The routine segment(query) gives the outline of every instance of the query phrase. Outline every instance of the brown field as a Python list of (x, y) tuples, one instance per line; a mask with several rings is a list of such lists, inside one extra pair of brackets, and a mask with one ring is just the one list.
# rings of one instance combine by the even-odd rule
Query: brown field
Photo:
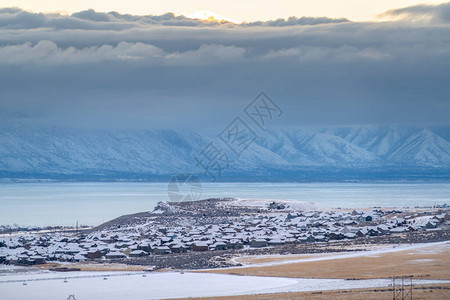
[[(358, 300), (362, 299), (367, 300), (372, 300), (393, 299), (393, 294), (392, 289), (386, 288), (379, 288), (375, 289), (367, 289), (345, 290), (314, 292), (303, 292), (289, 293), (267, 294), (249, 295), (235, 296), (219, 297), (197, 298), (188, 298), (194, 300), (204, 300), (208, 299), (221, 300), (241, 299), (248, 300), (269, 300), (273, 299), (294, 300), (298, 299), (313, 300), (326, 300), (330, 299), (347, 300)], [(426, 299), (435, 299), (437, 300), (450, 299), (450, 284), (444, 284), (442, 285), (433, 285), (415, 286), (413, 289), (413, 299), (417, 300)]]
[(321, 254), (302, 254), (294, 255), (260, 256), (244, 256), (236, 258), (235, 261), (239, 263), (246, 264), (256, 264), (263, 263), (276, 262), (289, 260), (304, 259), (333, 255), (333, 253), (325, 253)]
[[(369, 256), (304, 262), (300, 262), (280, 265), (266, 266), (252, 266), (241, 268), (203, 270), (202, 272), (222, 273), (244, 275), (307, 278), (355, 278), (359, 279), (378, 278), (386, 278), (394, 276), (407, 275), (412, 275), (418, 278), (431, 279), (450, 279), (450, 245), (442, 245), (427, 248), (380, 254), (376, 256)], [(292, 259), (289, 255), (286, 260)], [(276, 259), (281, 260), (278, 256)]]
[[(257, 264), (262, 263), (277, 262), (289, 260), (305, 259), (321, 257), (329, 256), (334, 255), (339, 255), (339, 252), (335, 253), (331, 252), (329, 253), (305, 254), (274, 255), (254, 256), (243, 256), (235, 258), (236, 262), (244, 264)], [(374, 248), (374, 245), (366, 245), (353, 245), (344, 249), (342, 246), (337, 246), (335, 247), (327, 245), (327, 249), (331, 249), (333, 248), (339, 251), (345, 251), (345, 249), (359, 250), (369, 250), (368, 247)], [(380, 245), (375, 246), (378, 248), (389, 247), (389, 245)]]

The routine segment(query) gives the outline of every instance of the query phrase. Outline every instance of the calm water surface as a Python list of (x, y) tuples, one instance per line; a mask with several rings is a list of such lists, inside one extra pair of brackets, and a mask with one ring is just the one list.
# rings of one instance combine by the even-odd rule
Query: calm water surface
[[(124, 214), (152, 210), (157, 202), (168, 200), (167, 183), (0, 183), (0, 224), (39, 225), (74, 225), (78, 219), (79, 224), (96, 225)], [(288, 199), (306, 202), (313, 202), (326, 207), (335, 207), (358, 208), (377, 206), (425, 206), (446, 203), (450, 204), (450, 183), (203, 183), (201, 198), (220, 197), (252, 198), (263, 199)]]

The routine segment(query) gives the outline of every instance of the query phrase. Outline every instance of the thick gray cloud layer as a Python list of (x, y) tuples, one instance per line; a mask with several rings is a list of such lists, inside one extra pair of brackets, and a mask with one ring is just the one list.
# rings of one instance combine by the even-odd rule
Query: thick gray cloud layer
[(276, 125), (284, 126), (387, 123), (448, 123), (450, 86), (450, 41), (447, 5), (419, 6), (390, 11), (386, 14), (404, 16), (399, 22), (358, 23), (340, 19), (316, 18), (297, 18), (245, 24), (211, 23), (170, 14), (159, 16), (134, 16), (115, 13), (100, 13), (90, 10), (70, 15), (28, 13), (16, 8), (0, 9), (0, 119), (7, 124), (18, 122), (94, 127), (209, 127), (220, 128), (237, 116), (259, 91), (264, 90), (275, 99), (286, 112)]

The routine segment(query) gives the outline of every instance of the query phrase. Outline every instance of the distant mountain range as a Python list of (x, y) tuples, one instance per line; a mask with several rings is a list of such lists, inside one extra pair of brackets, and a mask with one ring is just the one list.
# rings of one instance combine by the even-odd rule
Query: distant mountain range
[(51, 128), (28, 129), (20, 127), (0, 129), (0, 178), (45, 178), (65, 180), (165, 180), (174, 174), (184, 173), (205, 174), (194, 157), (201, 158), (202, 152), (210, 142), (226, 154), (232, 163), (217, 176), (217, 180), (248, 181), (259, 180), (266, 181), (388, 179), (450, 179), (450, 127), (432, 127), (428, 128), (388, 126), (352, 126), (350, 127), (306, 128), (268, 131), (261, 135), (238, 157), (216, 136), (186, 131), (162, 130), (98, 130)]

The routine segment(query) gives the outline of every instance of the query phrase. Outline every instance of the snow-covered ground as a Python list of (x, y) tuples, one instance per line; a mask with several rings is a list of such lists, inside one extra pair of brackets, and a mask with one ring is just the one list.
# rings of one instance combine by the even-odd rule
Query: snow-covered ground
[[(116, 272), (41, 273), (0, 276), (0, 298), (9, 300), (34, 299), (58, 300), (65, 299), (71, 294), (75, 295), (77, 299), (83, 300), (90, 299), (100, 300), (104, 299), (113, 300), (132, 299), (136, 300), (143, 299), (178, 298), (191, 297), (203, 297), (267, 293), (327, 290), (384, 287), (391, 285), (390, 279), (353, 280), (335, 279), (304, 279), (246, 276), (200, 273), (188, 273), (182, 274), (178, 272), (145, 273), (139, 272), (132, 273)], [(427, 280), (414, 280), (414, 284), (440, 283), (449, 281)]]
[[(55, 299), (66, 299), (70, 294), (74, 294), (77, 299), (137, 299), (150, 299), (196, 297), (227, 296), (250, 294), (346, 289), (388, 287), (391, 283), (390, 279), (351, 280), (339, 279), (312, 279), (242, 276), (221, 274), (201, 273), (157, 272), (153, 273), (139, 272), (84, 272), (62, 273), (45, 271), (29, 268), (2, 265), (0, 269), (0, 299), (10, 299), (8, 300), (35, 298), (50, 300)], [(445, 242), (384, 247), (370, 251), (357, 252), (305, 258), (257, 264), (250, 266), (266, 266), (297, 262), (345, 258), (361, 256), (374, 256), (390, 252), (407, 251), (428, 251), (438, 252), (447, 251), (450, 245), (449, 241)], [(437, 280), (414, 280), (412, 284), (424, 284), (449, 283), (450, 280), (443, 281)]]
[(248, 199), (240, 198), (229, 202), (228, 201), (227, 205), (236, 205), (253, 207), (257, 207), (266, 208), (271, 202), (275, 202), (278, 204), (284, 204), (287, 209), (299, 211), (319, 211), (329, 209), (311, 202), (304, 202), (296, 200), (292, 200), (286, 199), (288, 200), (270, 199)]

